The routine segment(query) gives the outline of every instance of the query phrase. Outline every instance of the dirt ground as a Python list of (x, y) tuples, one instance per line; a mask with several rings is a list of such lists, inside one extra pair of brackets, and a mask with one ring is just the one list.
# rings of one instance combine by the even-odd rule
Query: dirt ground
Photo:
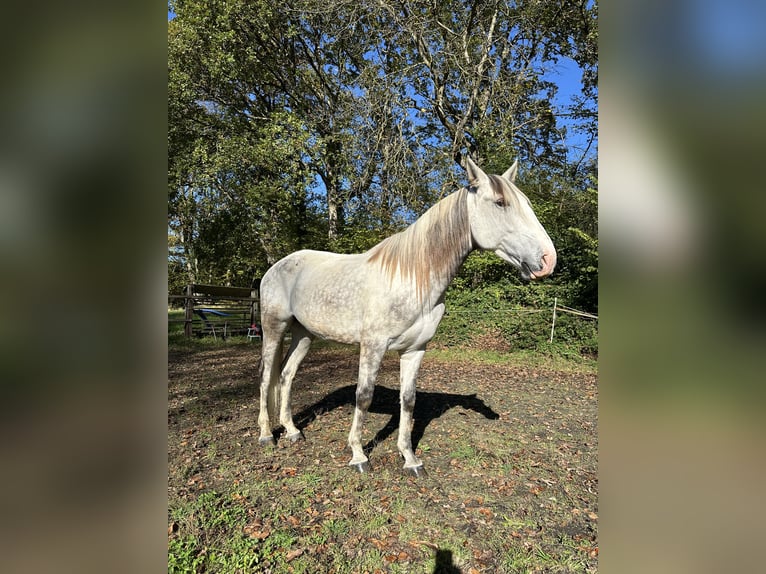
[(351, 455), (346, 443), (353, 412), (357, 359), (354, 347), (321, 347), (310, 351), (296, 377), (293, 391), (295, 420), (307, 440), (292, 444), (282, 438), (275, 447), (263, 449), (258, 444), (258, 344), (241, 344), (170, 352), (168, 393), (168, 501), (169, 571), (316, 572), (465, 572), (596, 572), (598, 555), (597, 408), (597, 378), (594, 368), (549, 369), (542, 357), (538, 364), (438, 358), (427, 353), (419, 376), (413, 442), (428, 474), (418, 479), (403, 474), (396, 444), (398, 421), (398, 356), (388, 354), (381, 369), (363, 438), (369, 452), (371, 472), (362, 476), (346, 465)]

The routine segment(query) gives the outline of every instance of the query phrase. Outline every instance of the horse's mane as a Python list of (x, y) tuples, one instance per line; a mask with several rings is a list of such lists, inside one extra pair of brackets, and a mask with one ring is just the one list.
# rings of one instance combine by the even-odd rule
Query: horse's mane
[(408, 228), (385, 239), (369, 251), (368, 262), (379, 264), (392, 281), (398, 272), (403, 278), (414, 278), (420, 301), (428, 291), (432, 278), (451, 280), (458, 268), (472, 248), (472, 244), (466, 198), (468, 191), (465, 187), (438, 202)]

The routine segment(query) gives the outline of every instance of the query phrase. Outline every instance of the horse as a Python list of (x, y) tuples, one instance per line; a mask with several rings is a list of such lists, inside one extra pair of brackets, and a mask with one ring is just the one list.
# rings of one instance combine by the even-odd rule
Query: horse
[[(417, 377), (427, 344), (433, 337), (445, 311), (444, 293), (467, 256), (475, 249), (490, 250), (519, 270), (524, 280), (537, 280), (553, 273), (557, 256), (552, 240), (538, 220), (527, 197), (514, 185), (518, 168), (518, 160), (502, 175), (488, 175), (467, 156), (464, 163), (469, 184), (436, 203), (408, 228), (381, 241), (365, 253), (345, 254), (308, 250), (297, 251), (276, 262), (263, 276), (260, 284), (262, 340), (259, 428), (259, 443), (264, 446), (276, 444), (270, 421), (277, 416), (287, 438), (293, 442), (305, 438), (294, 423), (291, 407), (291, 387), (298, 368), (315, 337), (359, 346), (360, 354), (355, 410), (348, 441), (353, 456), (348, 464), (363, 474), (371, 469), (361, 443), (362, 427), (372, 400), (376, 377), (385, 352), (397, 350), (400, 358), (400, 419), (397, 446), (404, 460), (404, 471), (417, 477), (424, 474), (423, 462), (413, 452), (411, 441)], [(283, 339), (289, 328), (292, 336), (290, 347), (282, 361)]]

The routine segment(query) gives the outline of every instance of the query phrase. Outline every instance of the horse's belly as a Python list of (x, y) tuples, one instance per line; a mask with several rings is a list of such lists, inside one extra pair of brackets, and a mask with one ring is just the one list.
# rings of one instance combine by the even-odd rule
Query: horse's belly
[(313, 335), (320, 338), (348, 344), (358, 343), (360, 340), (360, 328), (352, 322), (340, 320), (337, 320), (341, 318), (323, 318), (315, 316), (302, 317), (296, 313), (297, 320)]
[(412, 325), (408, 328), (400, 335), (393, 339), (389, 345), (389, 349), (396, 350), (420, 349), (424, 347), (433, 337), (444, 313), (445, 307), (442, 302), (433, 308), (429, 313), (425, 313), (419, 316)]

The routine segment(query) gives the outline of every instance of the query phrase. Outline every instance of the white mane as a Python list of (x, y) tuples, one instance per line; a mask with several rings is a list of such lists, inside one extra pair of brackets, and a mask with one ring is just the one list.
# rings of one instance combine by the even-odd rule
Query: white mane
[(442, 280), (450, 281), (467, 254), (471, 251), (472, 246), (466, 199), (467, 189), (462, 188), (434, 205), (412, 225), (403, 231), (388, 237), (369, 251), (368, 263), (378, 263), (389, 276), (392, 281), (398, 272), (402, 278), (414, 278), (418, 295), (421, 300), (429, 288), (432, 278)]

